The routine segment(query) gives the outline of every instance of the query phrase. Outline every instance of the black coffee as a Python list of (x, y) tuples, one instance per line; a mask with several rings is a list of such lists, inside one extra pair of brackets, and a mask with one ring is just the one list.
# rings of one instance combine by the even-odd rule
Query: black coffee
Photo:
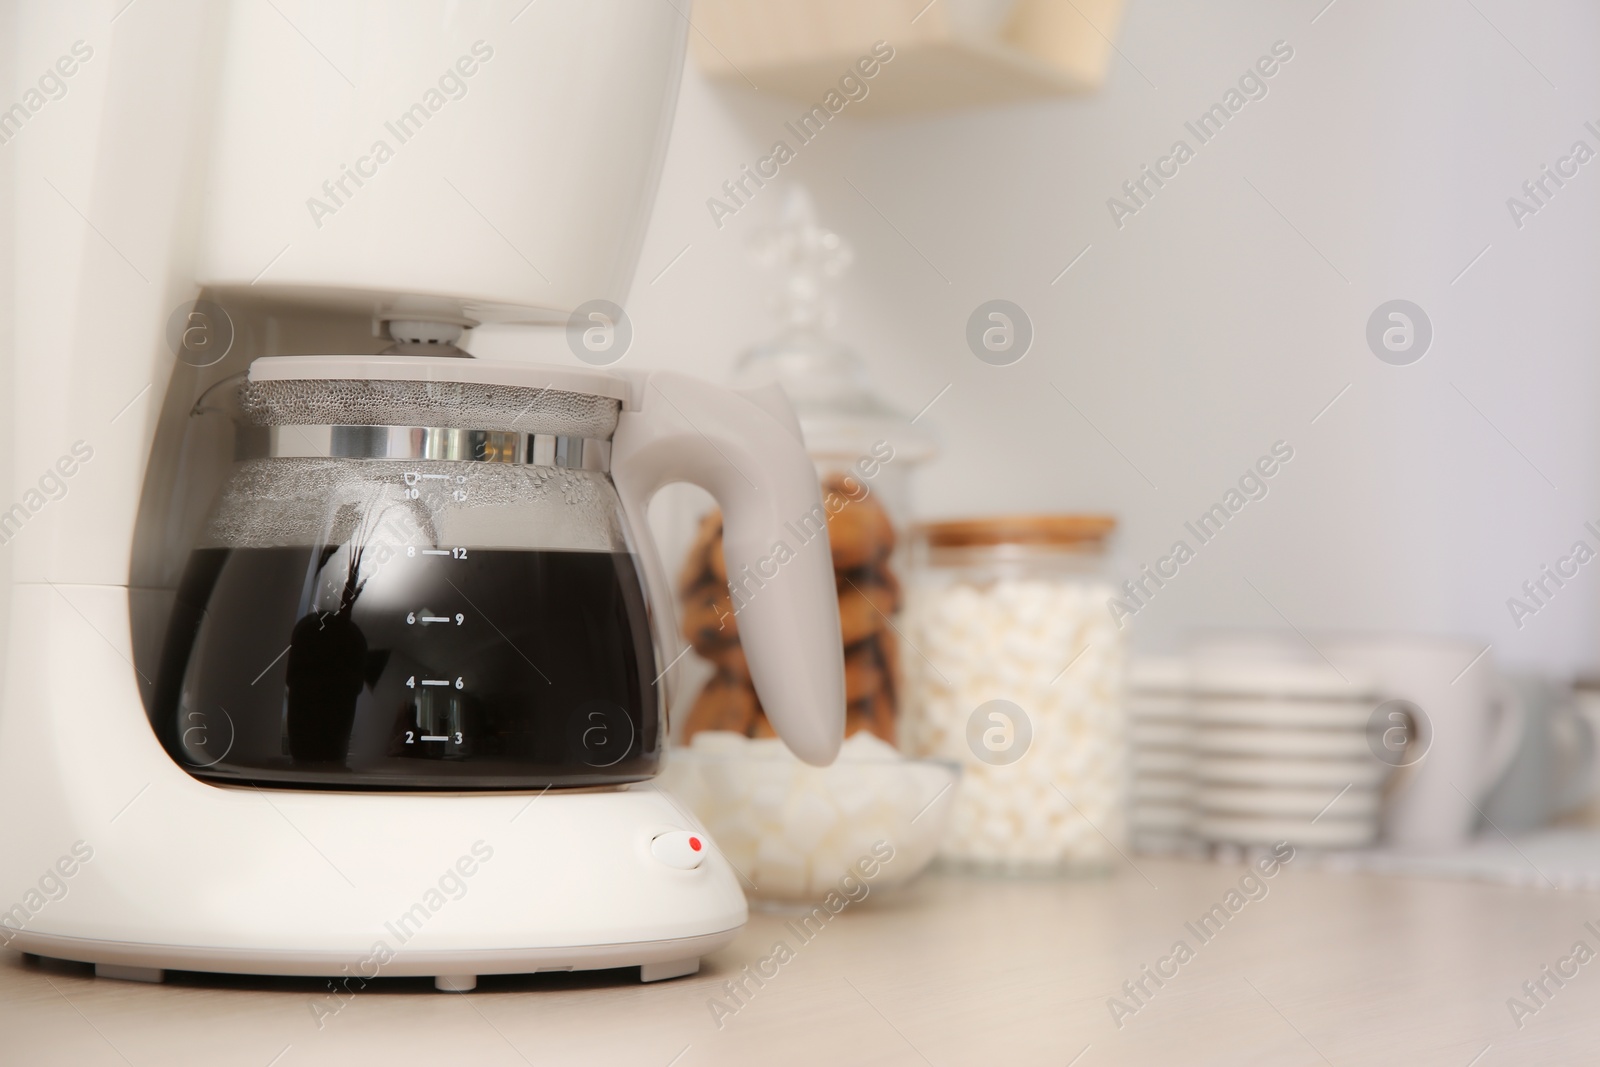
[(387, 559), (352, 559), (347, 545), (327, 548), (205, 549), (192, 553), (177, 599), (154, 701), (157, 734), (178, 763), (200, 778), (265, 784), (352, 789), (514, 789), (636, 781), (656, 773), (660, 739), (655, 657), (642, 585), (632, 557), (626, 553), (412, 548), (386, 549)]

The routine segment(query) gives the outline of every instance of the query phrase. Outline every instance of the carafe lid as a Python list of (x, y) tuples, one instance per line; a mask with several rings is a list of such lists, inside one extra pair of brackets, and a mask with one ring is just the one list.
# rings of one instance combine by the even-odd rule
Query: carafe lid
[(249, 382), (286, 381), (367, 380), (451, 383), (543, 389), (609, 398), (620, 401), (630, 410), (637, 408), (633, 378), (601, 370), (512, 361), (392, 354), (362, 355), (342, 354), (262, 357), (252, 362), (247, 373)]
[(621, 409), (637, 406), (634, 379), (603, 371), (445, 356), (432, 357), (382, 354), (270, 357), (255, 360), (238, 391), (239, 410), (248, 422), (261, 426), (400, 426), (551, 434), (607, 440), (615, 430)]

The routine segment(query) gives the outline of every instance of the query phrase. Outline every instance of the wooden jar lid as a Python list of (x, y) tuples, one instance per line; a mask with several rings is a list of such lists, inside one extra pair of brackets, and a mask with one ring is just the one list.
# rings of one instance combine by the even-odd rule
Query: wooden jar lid
[(959, 547), (1005, 545), (1074, 546), (1093, 547), (1103, 543), (1116, 526), (1116, 517), (1107, 515), (1073, 514), (1044, 514), (1001, 516), (927, 523), (917, 527), (916, 532), (932, 547)]

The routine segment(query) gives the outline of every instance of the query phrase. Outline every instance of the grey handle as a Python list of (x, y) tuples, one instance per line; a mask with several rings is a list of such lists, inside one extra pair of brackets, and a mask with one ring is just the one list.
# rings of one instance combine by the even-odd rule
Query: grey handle
[(817, 474), (798, 437), (796, 420), (776, 392), (748, 397), (675, 372), (656, 371), (643, 378), (639, 409), (622, 413), (613, 441), (612, 477), (625, 510), (641, 523), (652, 495), (666, 484), (682, 481), (700, 486), (718, 500), (724, 514), (723, 550), (739, 616), (739, 632), (757, 694), (778, 736), (805, 762), (823, 766), (835, 759), (843, 738), (845, 707), (842, 644), (833, 571)]

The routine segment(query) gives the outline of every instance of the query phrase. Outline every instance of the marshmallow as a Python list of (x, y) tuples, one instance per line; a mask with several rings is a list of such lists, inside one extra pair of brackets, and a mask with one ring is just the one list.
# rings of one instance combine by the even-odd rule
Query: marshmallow
[[(985, 580), (960, 572), (929, 570), (908, 589), (904, 622), (908, 646), (902, 738), (911, 753), (961, 761), (966, 773), (941, 854), (957, 863), (1027, 869), (1102, 868), (1110, 865), (1126, 838), (1127, 730), (1122, 709), (1124, 639), (1104, 605), (1115, 594), (1108, 585), (1076, 575), (1024, 574)], [(1012, 760), (1023, 731), (1019, 724), (983, 719), (974, 745), (969, 745), (969, 720), (980, 706), (999, 698), (1019, 707), (1032, 734), (1024, 753)]]
[(895, 848), (893, 860), (882, 864), (870, 883), (879, 889), (906, 881), (932, 860), (957, 793), (950, 767), (911, 760), (868, 732), (858, 732), (843, 743), (838, 761), (826, 769), (804, 765), (775, 739), (751, 739), (731, 732), (706, 730), (696, 733), (689, 748), (671, 753), (659, 783), (690, 807), (705, 824), (718, 850), (753, 883), (755, 896), (788, 899), (820, 899), (883, 841)]

